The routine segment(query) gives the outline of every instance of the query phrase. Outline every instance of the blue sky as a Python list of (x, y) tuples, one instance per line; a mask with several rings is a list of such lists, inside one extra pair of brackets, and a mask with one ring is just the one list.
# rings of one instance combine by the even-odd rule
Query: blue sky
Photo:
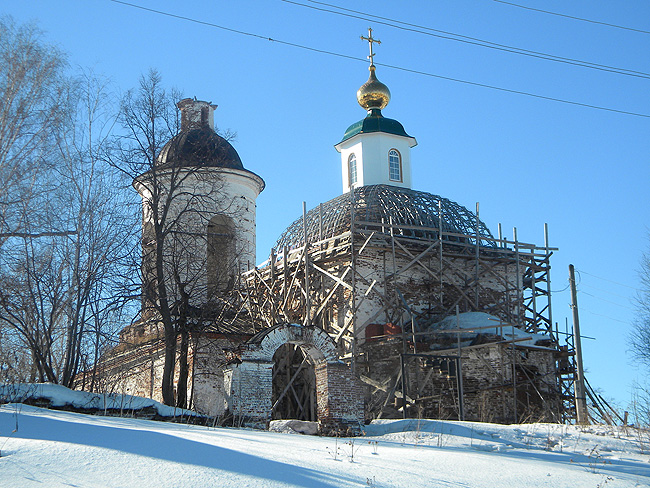
[[(281, 231), (300, 215), (303, 199), (310, 208), (341, 194), (340, 159), (333, 145), (339, 142), (347, 126), (366, 115), (354, 99), (357, 88), (367, 79), (367, 44), (358, 39), (371, 25), (382, 44), (375, 49), (378, 78), (389, 86), (393, 98), (383, 114), (400, 121), (419, 144), (412, 151), (414, 188), (447, 197), (472, 209), (480, 202), (482, 219), (495, 235), (500, 221), (507, 236), (517, 227), (519, 240), (544, 245), (543, 225), (548, 222), (551, 246), (559, 248), (552, 260), (554, 319), (562, 324), (569, 317), (568, 264), (573, 263), (579, 271), (579, 298), (582, 334), (596, 339), (583, 341), (587, 379), (607, 397), (626, 407), (634, 381), (644, 380), (645, 374), (634, 366), (627, 351), (641, 254), (650, 247), (650, 118), (611, 112), (480, 87), (387, 67), (382, 64), (518, 91), (650, 116), (650, 80), (509, 53), (414, 32), (376, 22), (329, 13), (279, 0), (198, 1), (132, 0), (134, 4), (261, 36), (254, 37), (130, 7), (107, 0), (3, 0), (0, 11), (21, 22), (33, 20), (46, 32), (46, 39), (68, 53), (71, 65), (89, 68), (109, 78), (117, 95), (136, 85), (141, 74), (153, 67), (160, 71), (167, 86), (176, 86), (185, 94), (220, 105), (214, 116), (218, 127), (238, 132), (234, 144), (245, 166), (265, 179), (267, 187), (258, 200), (258, 261), (263, 262)], [(328, 0), (349, 9), (501, 44), (650, 74), (650, 34), (550, 15), (492, 0), (421, 1), (416, 2)], [(523, 1), (519, 4), (650, 32), (650, 3), (641, 0), (617, 1)], [(287, 42), (355, 58), (335, 56), (290, 46)], [(334, 10), (307, 0), (295, 0), (301, 4)]]

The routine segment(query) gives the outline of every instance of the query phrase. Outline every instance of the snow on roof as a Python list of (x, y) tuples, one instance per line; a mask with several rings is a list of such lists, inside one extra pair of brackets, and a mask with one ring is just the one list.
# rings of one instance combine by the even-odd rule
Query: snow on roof
[[(464, 332), (460, 333), (462, 338), (473, 337), (480, 334), (486, 334), (498, 336), (505, 340), (517, 340), (518, 345), (523, 345), (534, 346), (539, 342), (551, 340), (547, 335), (529, 333), (487, 313), (481, 312), (465, 312), (458, 315), (451, 315), (436, 323), (429, 327), (428, 331), (462, 329)], [(526, 340), (519, 340), (517, 339), (531, 338)]]
[(103, 394), (72, 390), (60, 385), (48, 383), (41, 383), (27, 384), (23, 383), (13, 384), (0, 384), (0, 403), (21, 403), (31, 400), (47, 400), (52, 407), (73, 407), (74, 409), (136, 411), (148, 408), (152, 408), (162, 417), (197, 416), (195, 412), (189, 410), (167, 406), (151, 399), (129, 395), (117, 394)]

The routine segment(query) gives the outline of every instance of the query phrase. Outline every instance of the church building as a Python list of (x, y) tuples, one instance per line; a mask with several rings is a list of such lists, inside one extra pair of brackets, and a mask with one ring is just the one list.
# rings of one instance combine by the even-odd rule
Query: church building
[[(342, 195), (303, 213), (282, 232), (267, 261), (255, 267), (255, 199), (265, 186), (262, 178), (245, 169), (234, 147), (214, 132), (213, 104), (189, 99), (181, 100), (182, 130), (160, 152), (155, 173), (139, 176), (133, 184), (143, 198), (143, 303), (141, 320), (123, 330), (119, 344), (101, 360), (105, 384), (118, 391), (160, 399), (160, 377), (164, 360), (164, 335), (161, 329), (156, 285), (165, 279), (173, 315), (187, 330), (184, 362), (188, 405), (200, 412), (231, 423), (265, 425), (272, 419), (295, 419), (318, 422), (322, 433), (357, 431), (361, 423), (380, 418), (438, 418), (511, 423), (527, 421), (563, 422), (575, 415), (572, 401), (573, 353), (561, 343), (553, 326), (550, 281), (550, 257), (555, 249), (522, 242), (493, 235), (476, 213), (447, 198), (412, 188), (411, 166), (419, 163), (410, 153), (417, 143), (400, 122), (382, 115), (390, 100), (390, 89), (377, 78), (371, 30), (369, 77), (356, 94), (366, 116), (348, 127), (335, 147), (341, 158)], [(177, 236), (156, 251), (161, 236), (151, 200), (174, 192), (178, 195), (168, 209)]]

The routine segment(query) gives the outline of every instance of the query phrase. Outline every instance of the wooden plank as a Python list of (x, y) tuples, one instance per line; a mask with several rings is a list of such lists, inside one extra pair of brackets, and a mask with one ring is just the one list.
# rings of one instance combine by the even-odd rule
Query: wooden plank
[[(296, 265), (295, 271), (294, 272), (289, 286), (287, 289), (287, 296), (284, 301), (281, 308), (285, 309), (289, 299), (291, 295), (291, 291), (293, 287), (294, 283), (295, 285), (297, 275), (300, 269), (299, 262)], [(304, 253), (304, 249), (303, 247), (303, 251)]]
[(357, 254), (360, 256), (363, 252), (365, 248), (375, 234), (374, 230), (366, 240), (360, 249)]
[[(339, 285), (338, 281), (335, 286), (333, 288), (329, 293), (325, 300), (321, 305), (317, 311), (315, 316), (318, 316), (322, 311), (325, 307), (330, 299), (336, 291)], [(347, 274), (347, 273), (352, 269), (348, 266), (345, 271), (341, 277), (341, 280), (343, 280)]]
[(320, 272), (324, 274), (342, 286), (346, 288), (351, 291), (353, 291), (353, 290), (352, 286), (347, 283), (346, 283), (341, 279), (330, 273), (318, 266), (313, 263), (311, 263), (312, 268), (314, 268)]
[(280, 401), (281, 401), (292, 386), (293, 383), (304, 366), (307, 361), (307, 357), (304, 357), (299, 367), (290, 380), (285, 388), (272, 407), (272, 411), (275, 411)]
[(344, 322), (344, 326), (338, 333), (335, 339), (335, 342), (338, 343), (338, 342), (341, 338), (348, 330), (350, 326), (353, 322), (353, 316)]
[[(399, 272), (396, 272), (395, 275), (401, 274), (408, 270), (413, 264), (418, 263), (427, 270), (429, 268), (419, 261), (428, 254), (432, 249), (437, 248), (439, 242), (435, 241), (417, 256), (412, 259), (408, 264), (400, 269)], [(389, 277), (393, 276), (392, 273), (386, 276)], [(399, 243), (397, 244), (401, 247)], [(429, 272), (433, 275), (431, 271)]]

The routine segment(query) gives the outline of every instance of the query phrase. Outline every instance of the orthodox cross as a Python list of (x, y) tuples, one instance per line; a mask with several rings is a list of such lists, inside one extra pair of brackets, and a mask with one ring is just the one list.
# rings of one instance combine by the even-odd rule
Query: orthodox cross
[(362, 41), (363, 40), (367, 40), (369, 44), (369, 49), (370, 55), (369, 53), (368, 59), (370, 59), (370, 62), (371, 66), (374, 66), (374, 54), (372, 45), (374, 41), (374, 43), (381, 44), (381, 41), (373, 38), (372, 35), (372, 28), (368, 27), (368, 37), (361, 36)]

